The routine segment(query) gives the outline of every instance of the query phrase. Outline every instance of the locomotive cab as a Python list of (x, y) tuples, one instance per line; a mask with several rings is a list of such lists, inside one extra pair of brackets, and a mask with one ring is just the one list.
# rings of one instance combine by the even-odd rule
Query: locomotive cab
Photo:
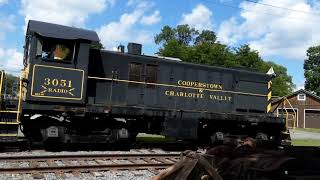
[(89, 59), (89, 50), (92, 43), (99, 41), (97, 34), (95, 32), (76, 28), (53, 24), (30, 20), (28, 25), (24, 58), (25, 72), (25, 77), (28, 81), (27, 88), (27, 96), (26, 100), (30, 102), (46, 102), (62, 104), (63, 103), (84, 104), (85, 102), (86, 87), (88, 63)]

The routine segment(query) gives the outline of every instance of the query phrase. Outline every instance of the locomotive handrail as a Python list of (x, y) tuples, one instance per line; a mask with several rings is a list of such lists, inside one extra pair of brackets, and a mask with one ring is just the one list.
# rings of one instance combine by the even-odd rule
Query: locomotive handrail
[(14, 111), (4, 110), (0, 110), (0, 113), (18, 113), (18, 111)]
[(18, 103), (17, 116), (16, 118), (18, 123), (20, 123), (21, 106), (22, 98), (22, 74), (20, 74), (19, 83), (19, 96)]
[[(288, 129), (288, 122), (289, 114), (286, 108), (284, 108), (284, 109), (286, 113), (286, 129)], [(285, 106), (285, 102), (284, 100), (284, 104)]]
[[(289, 118), (289, 113), (287, 109), (292, 109), (293, 113), (294, 113), (293, 116), (293, 129), (297, 128), (296, 127), (296, 119), (297, 115), (295, 110), (289, 100), (285, 97), (282, 98), (282, 103), (279, 104), (276, 108), (281, 104), (283, 104), (283, 108), (281, 108), (285, 111), (285, 115), (284, 113), (281, 113), (282, 117), (285, 116), (286, 122), (286, 128), (290, 127), (289, 126), (289, 122), (288, 124)], [(288, 103), (290, 107), (291, 108), (286, 108), (286, 102), (288, 102)], [(279, 117), (279, 115), (277, 112), (277, 117)]]
[(289, 104), (294, 113), (293, 126), (294, 130), (296, 126), (296, 113), (293, 107), (290, 102), (286, 97), (285, 99)]
[(20, 123), (16, 122), (0, 122), (0, 125), (18, 125)]
[[(1, 115), (0, 118), (1, 118), (0, 125), (6, 126), (9, 125), (11, 126), (14, 125), (19, 125), (20, 123), (20, 118), (21, 94), (21, 75), (20, 78), (20, 88), (18, 105), (18, 109), (16, 110), (10, 110), (2, 109), (2, 105), (3, 101), (2, 96), (2, 90), (4, 85), (4, 81), (5, 75), (4, 71), (1, 71), (0, 88), (0, 105), (1, 103), (0, 113), (5, 113), (16, 114), (16, 116), (15, 121), (13, 118), (12, 120), (14, 121), (9, 121), (4, 119), (3, 120)], [(18, 133), (0, 133), (0, 137), (17, 137), (18, 135)], [(1, 121), (4, 120), (6, 121)]]
[[(222, 92), (236, 94), (253, 96), (266, 97), (269, 95), (261, 94), (251, 93), (234, 91), (226, 90), (222, 90), (203, 88), (192, 87), (186, 86), (182, 86), (170, 84), (158, 83), (152, 83), (148, 82), (136, 81), (120, 79), (108, 78), (104, 77), (100, 77), (88, 76), (89, 79), (93, 79), (111, 81), (115, 81), (122, 82), (139, 84), (154, 85), (170, 87), (174, 87), (181, 88), (199, 90), (204, 90), (214, 92)], [(281, 97), (279, 96), (273, 96), (271, 97), (277, 98)]]
[(1, 71), (1, 75), (0, 84), (0, 102), (2, 102), (2, 91), (3, 83), (4, 73), (5, 72)]
[(0, 134), (0, 137), (15, 137), (19, 134), (13, 133), (11, 134)]

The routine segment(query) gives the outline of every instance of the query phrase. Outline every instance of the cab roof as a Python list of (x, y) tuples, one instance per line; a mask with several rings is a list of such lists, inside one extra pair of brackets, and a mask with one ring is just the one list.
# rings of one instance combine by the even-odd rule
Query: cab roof
[(32, 20), (29, 20), (27, 31), (27, 35), (30, 35), (37, 34), (41, 36), (53, 38), (65, 39), (74, 40), (87, 40), (93, 42), (98, 42), (99, 38), (96, 32), (89, 30), (72, 27), (55, 24), (44, 22)]

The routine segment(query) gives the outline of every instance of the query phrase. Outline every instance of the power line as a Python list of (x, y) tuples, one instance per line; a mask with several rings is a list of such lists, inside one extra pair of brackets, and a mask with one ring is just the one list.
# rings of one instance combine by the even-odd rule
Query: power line
[(308, 19), (304, 18), (288, 17), (283, 16), (283, 15), (271, 13), (264, 11), (257, 11), (249, 9), (241, 8), (243, 7), (236, 6), (229, 4), (223, 3), (218, 0), (214, 1), (208, 0), (202, 0), (208, 3), (210, 3), (220, 6), (222, 6), (234, 9), (240, 9), (246, 11), (250, 11), (252, 12), (265, 14), (273, 16), (280, 18), (284, 18), (289, 20), (302, 21), (305, 23), (315, 23), (315, 21), (310, 20), (310, 18)]
[(265, 6), (267, 6), (275, 8), (282, 9), (284, 10), (297, 12), (302, 13), (314, 15), (320, 16), (320, 14), (319, 13), (315, 13), (306, 11), (298, 10), (285, 7), (273, 5), (271, 4), (262, 3), (257, 1), (251, 0), (243, 0), (251, 3), (262, 5)]

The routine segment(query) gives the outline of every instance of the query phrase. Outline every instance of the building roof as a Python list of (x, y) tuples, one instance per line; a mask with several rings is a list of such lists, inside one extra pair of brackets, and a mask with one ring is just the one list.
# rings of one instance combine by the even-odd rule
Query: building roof
[(96, 32), (89, 30), (71, 27), (55, 24), (38, 21), (33, 20), (29, 20), (27, 31), (27, 35), (37, 34), (46, 37), (56, 38), (65, 39), (75, 40), (77, 39), (88, 40), (92, 42), (98, 42), (99, 38)]
[(320, 97), (310, 92), (303, 89), (301, 89), (285, 96), (278, 98), (273, 101), (272, 100), (272, 104), (275, 104), (280, 101), (284, 98), (286, 98), (302, 93), (306, 94), (314, 98), (319, 101), (320, 101)]

